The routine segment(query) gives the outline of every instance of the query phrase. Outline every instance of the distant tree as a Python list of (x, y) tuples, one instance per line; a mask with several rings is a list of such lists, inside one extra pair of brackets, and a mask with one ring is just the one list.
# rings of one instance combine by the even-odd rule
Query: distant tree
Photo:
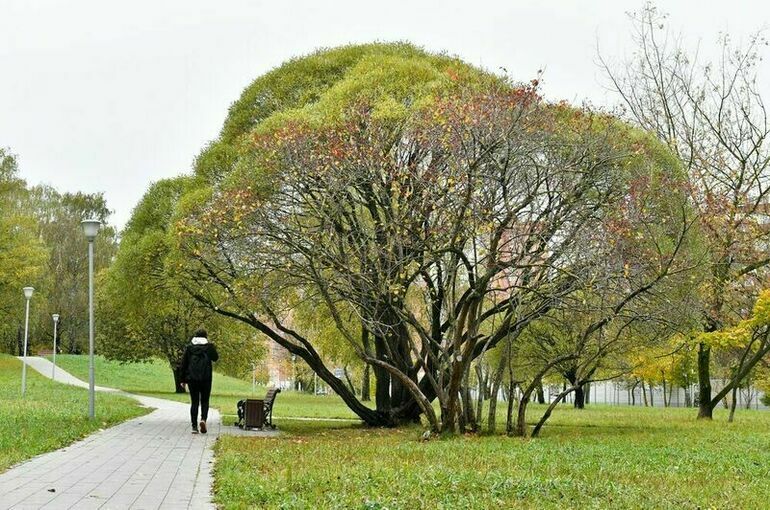
[(261, 354), (253, 335), (244, 327), (237, 324), (226, 324), (223, 318), (201, 306), (185, 291), (176, 273), (168, 236), (175, 206), (190, 180), (185, 178), (158, 181), (152, 185), (135, 209), (122, 235), (120, 247), (113, 263), (100, 280), (98, 305), (99, 319), (99, 351), (109, 358), (129, 362), (140, 362), (158, 356), (166, 360), (173, 372), (176, 392), (182, 393), (180, 366), (185, 347), (196, 329), (205, 325), (211, 339), (219, 348), (221, 361), (216, 368), (242, 377)]
[(115, 229), (109, 223), (110, 212), (103, 194), (61, 193), (49, 186), (41, 185), (30, 189), (28, 206), (36, 221), (37, 234), (48, 249), (45, 276), (41, 283), (46, 296), (45, 305), (38, 308), (36, 319), (39, 334), (37, 340), (39, 344), (43, 339), (47, 348), (52, 348), (53, 325), (51, 319), (52, 312), (61, 315), (58, 327), (59, 345), (63, 352), (78, 354), (87, 351), (88, 329), (88, 270), (87, 247), (80, 222), (87, 218), (96, 218), (102, 222), (102, 227), (95, 241), (94, 268), (97, 274), (109, 266), (117, 250), (117, 237)]
[[(580, 410), (585, 406), (586, 389), (590, 383), (611, 380), (634, 374), (648, 381), (670, 380), (672, 367), (667, 367), (664, 375), (658, 364), (640, 376), (640, 365), (648, 366), (651, 359), (657, 359), (656, 353), (663, 357), (671, 353), (665, 340), (672, 327), (666, 322), (670, 311), (665, 309), (669, 298), (659, 299), (668, 293), (663, 278), (669, 282), (687, 274), (687, 265), (680, 265), (677, 271), (672, 264), (677, 257), (669, 253), (669, 267), (665, 261), (658, 271), (649, 272), (641, 270), (632, 277), (628, 274), (621, 285), (599, 299), (595, 296), (578, 295), (530, 326), (523, 336), (522, 348), (526, 352), (519, 356), (529, 367), (530, 377), (522, 378), (522, 393), (519, 403), (514, 435), (527, 436), (526, 408), (532, 394), (548, 374), (557, 373), (566, 381), (564, 389), (553, 398), (548, 407), (531, 432), (532, 437), (536, 437), (558, 403), (570, 394), (574, 395), (573, 405)], [(644, 357), (646, 364), (639, 360), (640, 355)]]
[(713, 398), (718, 402), (725, 398), (728, 394), (732, 394), (732, 406), (728, 421), (733, 421), (737, 394), (743, 382), (770, 354), (770, 290), (762, 290), (759, 295), (750, 316), (731, 327), (712, 332), (704, 332), (697, 339), (698, 343), (707, 345), (711, 351), (728, 350), (735, 354), (729, 368), (728, 381)]
[[(747, 297), (751, 300), (766, 279), (770, 234), (766, 220), (770, 211), (770, 151), (766, 142), (770, 131), (768, 116), (757, 79), (757, 70), (764, 39), (756, 34), (743, 49), (735, 47), (726, 35), (720, 42), (720, 54), (715, 62), (702, 64), (697, 59), (697, 53), (686, 51), (679, 38), (673, 36), (665, 29), (665, 16), (649, 5), (632, 17), (634, 39), (638, 48), (632, 59), (618, 70), (605, 63), (605, 68), (615, 90), (619, 93), (630, 119), (643, 128), (656, 134), (682, 161), (689, 181), (690, 199), (698, 218), (706, 255), (707, 270), (702, 287), (701, 331), (711, 333), (735, 323), (745, 316)], [(711, 387), (712, 369), (711, 345), (704, 341), (697, 345), (697, 359), (699, 390), (699, 418), (711, 419), (713, 409), (727, 392), (741, 383), (741, 379), (731, 378), (724, 390), (713, 396)]]
[[(21, 289), (30, 285), (40, 289), (45, 267), (47, 252), (44, 244), (37, 234), (37, 225), (34, 217), (30, 215), (27, 206), (29, 193), (25, 183), (18, 175), (18, 168), (15, 156), (5, 149), (0, 148), (0, 347), (6, 353), (21, 354), (21, 339), (24, 316), (24, 299)], [(40, 308), (39, 303), (45, 300), (44, 292), (38, 292), (34, 297), (31, 309), (32, 315)]]

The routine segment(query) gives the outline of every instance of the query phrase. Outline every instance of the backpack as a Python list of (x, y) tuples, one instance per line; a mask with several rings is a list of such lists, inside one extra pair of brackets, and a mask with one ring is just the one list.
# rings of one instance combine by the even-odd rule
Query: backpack
[(188, 378), (193, 381), (202, 381), (206, 380), (210, 377), (211, 365), (205, 348), (196, 348), (196, 346), (191, 349), (188, 372)]

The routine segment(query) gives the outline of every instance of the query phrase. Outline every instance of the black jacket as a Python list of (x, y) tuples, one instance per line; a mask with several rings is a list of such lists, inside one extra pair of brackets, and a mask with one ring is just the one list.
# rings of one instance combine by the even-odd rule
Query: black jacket
[[(210, 343), (202, 344), (197, 344), (189, 343), (186, 347), (183, 357), (181, 368), (181, 373), (184, 383), (203, 381), (210, 381), (212, 378), (212, 363), (219, 359), (217, 351), (214, 345)], [(191, 373), (191, 359), (197, 354), (203, 354), (207, 357), (208, 361), (203, 374), (198, 376)]]

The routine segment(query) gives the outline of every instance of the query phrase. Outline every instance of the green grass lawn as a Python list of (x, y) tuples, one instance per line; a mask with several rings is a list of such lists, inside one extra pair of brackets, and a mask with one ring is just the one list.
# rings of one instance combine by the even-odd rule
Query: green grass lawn
[[(144, 363), (132, 363), (124, 364), (97, 356), (95, 360), (95, 377), (97, 385), (121, 389), (125, 391), (186, 402), (190, 401), (188, 394), (174, 394), (173, 375), (167, 363), (160, 360)], [(274, 411), (277, 425), (282, 426), (282, 418), (289, 419), (293, 417), (334, 418), (353, 419), (357, 418), (337, 395), (317, 396), (298, 392), (284, 391), (277, 396)], [(243, 398), (264, 396), (266, 388), (258, 385), (253, 395), (251, 382), (215, 373), (210, 404), (221, 412), (226, 423), (235, 418), (237, 401)], [(56, 363), (79, 379), (88, 380), (88, 356), (58, 355)]]
[[(540, 439), (530, 440), (500, 436), (469, 436), (419, 441), (423, 430), (416, 426), (393, 430), (365, 428), (354, 423), (327, 421), (302, 422), (289, 417), (353, 418), (340, 399), (287, 392), (278, 395), (275, 411), (283, 435), (277, 438), (221, 437), (216, 446), (215, 499), (222, 508), (360, 508), (365, 509), (438, 508), (766, 508), (770, 499), (770, 412), (738, 410), (735, 424), (726, 424), (726, 412), (719, 408), (713, 422), (695, 422), (695, 410), (593, 406), (581, 411), (565, 406), (557, 409)], [(187, 395), (174, 395), (171, 372), (164, 362), (124, 365), (97, 359), (97, 384), (186, 402)], [(252, 395), (251, 383), (216, 374), (212, 404), (225, 413), (234, 412), (236, 400)], [(87, 377), (87, 358), (61, 355), (60, 366), (81, 378)], [(533, 423), (545, 406), (531, 405), (529, 418)], [(266, 390), (257, 388), (257, 397)]]
[(135, 400), (115, 395), (96, 394), (96, 420), (92, 421), (87, 418), (88, 402), (88, 392), (84, 389), (52, 382), (29, 367), (27, 371), (27, 392), (25, 398), (21, 399), (21, 362), (15, 358), (0, 354), (0, 472), (21, 461), (41, 453), (61, 448), (97, 430), (146, 413), (149, 409), (141, 408)]
[[(582, 411), (565, 407), (556, 411), (540, 439), (530, 440), (500, 436), (469, 436), (420, 442), (421, 429), (376, 430), (330, 423), (297, 423), (281, 438), (222, 437), (218, 443), (215, 473), (215, 498), (222, 508), (359, 508), (364, 509), (435, 508), (481, 509), (492, 508), (767, 508), (770, 503), (770, 413), (761, 411), (738, 411), (735, 424), (727, 424), (725, 411), (719, 409), (713, 422), (696, 422), (694, 409), (661, 409), (591, 406)], [(532, 406), (532, 421), (544, 407)]]

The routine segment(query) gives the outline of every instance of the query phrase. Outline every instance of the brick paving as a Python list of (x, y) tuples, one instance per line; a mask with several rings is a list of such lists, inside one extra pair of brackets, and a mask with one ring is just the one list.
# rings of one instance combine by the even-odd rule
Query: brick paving
[[(220, 415), (213, 409), (209, 410), (209, 434), (190, 434), (189, 405), (162, 399), (125, 394), (156, 410), (148, 414), (98, 432), (65, 448), (37, 456), (0, 474), (0, 509), (192, 509), (215, 508), (211, 500), (213, 455), (212, 446), (221, 431)], [(50, 378), (52, 365), (45, 358), (29, 357), (27, 365)], [(57, 367), (55, 381), (87, 387), (85, 383)], [(110, 388), (97, 388), (101, 391), (118, 391)]]

